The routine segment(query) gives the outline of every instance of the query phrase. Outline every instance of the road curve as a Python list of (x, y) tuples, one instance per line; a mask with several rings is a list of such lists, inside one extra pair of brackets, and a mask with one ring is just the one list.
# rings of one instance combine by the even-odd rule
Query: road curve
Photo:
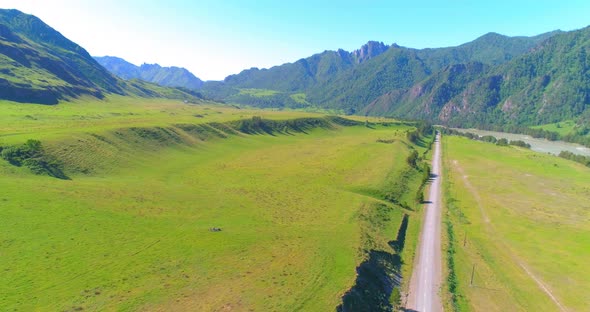
[(440, 135), (438, 132), (434, 145), (434, 150), (432, 162), (432, 182), (430, 186), (428, 197), (426, 198), (425, 213), (421, 234), (419, 247), (412, 276), (406, 304), (406, 311), (433, 312), (442, 311), (442, 302), (440, 296), (442, 258), (441, 260), (441, 206), (441, 148)]

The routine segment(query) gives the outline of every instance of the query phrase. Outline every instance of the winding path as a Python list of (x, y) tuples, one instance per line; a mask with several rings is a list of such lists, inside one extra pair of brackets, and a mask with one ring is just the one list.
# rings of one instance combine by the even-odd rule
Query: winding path
[(440, 134), (437, 135), (434, 145), (434, 150), (432, 164), (432, 180), (425, 208), (425, 214), (418, 252), (412, 276), (406, 304), (406, 311), (433, 312), (438, 311), (442, 311), (442, 302), (440, 297), (441, 275), (442, 262), (441, 255), (441, 154), (441, 149)]

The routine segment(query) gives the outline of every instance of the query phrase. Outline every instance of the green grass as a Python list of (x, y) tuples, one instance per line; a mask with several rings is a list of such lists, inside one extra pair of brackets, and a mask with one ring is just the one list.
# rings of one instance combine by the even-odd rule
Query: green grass
[[(65, 81), (55, 76), (46, 70), (37, 66), (37, 63), (32, 66), (23, 66), (6, 55), (2, 54), (0, 57), (0, 62), (4, 71), (0, 73), (0, 77), (14, 83), (26, 84), (30, 84), (32, 88), (37, 88), (50, 86), (54, 87), (61, 86), (68, 86), (69, 84)], [(0, 45), (13, 49), (28, 49), (32, 47), (27, 44), (18, 44), (0, 39)], [(39, 52), (41, 57), (49, 57), (49, 55), (40, 51)]]
[(53, 139), (70, 136), (74, 133), (97, 133), (125, 127), (142, 127), (165, 126), (172, 124), (220, 122), (241, 119), (247, 119), (253, 116), (260, 116), (264, 118), (281, 119), (320, 116), (320, 114), (293, 111), (287, 112), (276, 112), (257, 109), (236, 109), (232, 107), (220, 106), (210, 102), (203, 101), (196, 104), (184, 104), (181, 100), (151, 99), (115, 96), (111, 96), (104, 101), (88, 98), (82, 98), (73, 102), (66, 102), (52, 106), (16, 103), (5, 101), (0, 101), (0, 114), (2, 122), (0, 126), (0, 145), (25, 142), (27, 138), (40, 139)]
[[(333, 310), (356, 279), (355, 269), (363, 259), (363, 249), (388, 249), (387, 241), (393, 239), (403, 214), (401, 209), (380, 199), (359, 193), (358, 189), (381, 189), (405, 169), (409, 148), (404, 144), (406, 125), (335, 127), (285, 135), (232, 135), (225, 139), (211, 138), (204, 141), (174, 125), (222, 122), (259, 116), (275, 119), (289, 119), (319, 115), (299, 112), (274, 112), (228, 108), (207, 103), (187, 105), (177, 101), (112, 97), (105, 102), (88, 100), (49, 106), (0, 103), (0, 145), (20, 144), (29, 139), (40, 139), (48, 152), (63, 162), (70, 181), (35, 175), (26, 168), (13, 166), (0, 159), (0, 230), (1, 260), (0, 310), (203, 310), (318, 311)], [(363, 222), (362, 216), (373, 216), (372, 206), (389, 205), (391, 211), (381, 225)], [(161, 131), (177, 133), (168, 139), (157, 136)], [(378, 138), (396, 139), (393, 144), (377, 143)], [(223, 228), (221, 232), (208, 231), (213, 227)], [(364, 241), (368, 234), (372, 238), (370, 244)]]
[[(557, 307), (522, 267), (519, 262), (548, 287), (558, 300), (570, 311), (584, 311), (590, 301), (590, 271), (585, 268), (590, 261), (590, 207), (587, 200), (590, 195), (589, 169), (576, 163), (555, 157), (513, 147), (502, 147), (458, 137), (447, 137), (443, 140), (445, 169), (444, 181), (448, 215), (453, 225), (457, 249), (455, 261), (458, 280), (459, 310), (488, 311), (559, 311)], [(470, 286), (471, 269), (475, 263), (474, 285)]]
[(573, 133), (576, 127), (576, 123), (572, 120), (567, 120), (561, 122), (530, 127), (536, 129), (541, 129), (549, 131), (558, 133), (562, 136), (564, 136), (568, 134)]
[(265, 89), (258, 89), (250, 88), (252, 89), (244, 88), (243, 89), (239, 89), (239, 94), (243, 94), (248, 95), (254, 97), (268, 97), (279, 93), (281, 92), (273, 90)]
[[(28, 84), (33, 88), (39, 89), (39, 88), (51, 86), (52, 87), (65, 86), (69, 86), (68, 83), (41, 69), (36, 67), (30, 67), (22, 66), (6, 56), (2, 54), (0, 57), (0, 62), (5, 73), (6, 72), (10, 72), (10, 74), (1, 73), (0, 78), (5, 79), (13, 83)], [(0, 45), (11, 45), (6, 42), (0, 40)]]

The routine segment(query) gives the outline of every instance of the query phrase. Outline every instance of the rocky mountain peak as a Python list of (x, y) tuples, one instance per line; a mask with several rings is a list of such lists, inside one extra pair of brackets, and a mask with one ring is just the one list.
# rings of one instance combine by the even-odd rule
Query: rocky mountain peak
[(386, 51), (390, 47), (382, 42), (370, 41), (365, 44), (359, 49), (352, 52), (352, 56), (353, 55), (357, 63), (362, 63), (369, 59), (379, 55)]

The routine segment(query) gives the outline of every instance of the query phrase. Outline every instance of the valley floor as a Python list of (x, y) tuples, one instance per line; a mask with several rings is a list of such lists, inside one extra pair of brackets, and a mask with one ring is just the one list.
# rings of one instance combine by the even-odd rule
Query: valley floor
[[(199, 310), (322, 311), (335, 309), (344, 294), (355, 283), (355, 269), (364, 258), (363, 250), (392, 250), (388, 242), (394, 238), (405, 214), (414, 214), (373, 195), (406, 170), (410, 149), (405, 141), (406, 131), (412, 128), (404, 124), (309, 129), (298, 133), (254, 134), (236, 133), (223, 138), (213, 136), (202, 140), (179, 127), (176, 123), (190, 121), (248, 118), (257, 113), (203, 105), (175, 107), (152, 103), (141, 109), (130, 104), (125, 109), (109, 104), (104, 108), (65, 105), (60, 107), (13, 106), (2, 131), (2, 145), (15, 144), (29, 138), (40, 139), (48, 152), (64, 162), (71, 181), (33, 174), (25, 167), (15, 167), (0, 159), (0, 227), (1, 261), (0, 306), (2, 310)], [(376, 206), (387, 212), (377, 225), (362, 221), (371, 218)], [(130, 123), (147, 128), (129, 129), (121, 115), (130, 113)], [(26, 127), (19, 128), (19, 117), (36, 126), (37, 133)], [(407, 180), (407, 188), (420, 185), (420, 177)], [(94, 115), (77, 115), (80, 109), (95, 111)], [(79, 127), (67, 129), (80, 118)], [(405, 200), (412, 203), (414, 191)]]
[(465, 138), (447, 136), (444, 140), (445, 192), (447, 211), (447, 228), (453, 232), (455, 282), (457, 287), (454, 299), (449, 298), (449, 309), (463, 311), (587, 311), (590, 306), (590, 271), (585, 267), (590, 261), (590, 207), (588, 200), (590, 193), (590, 169), (579, 164), (552, 156), (514, 147), (500, 147), (488, 143), (472, 141)]

